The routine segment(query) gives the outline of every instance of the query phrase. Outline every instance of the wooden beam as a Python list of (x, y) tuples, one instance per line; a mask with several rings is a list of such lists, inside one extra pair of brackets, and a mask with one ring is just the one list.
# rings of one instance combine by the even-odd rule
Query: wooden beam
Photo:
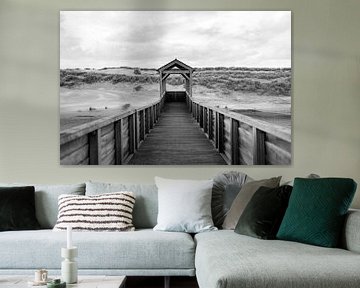
[(148, 107), (145, 111), (145, 134), (148, 134), (150, 130), (150, 116), (149, 109)]
[(132, 154), (135, 152), (135, 124), (134, 117), (135, 113), (131, 115), (130, 115), (128, 119), (128, 123), (129, 137), (129, 153)]
[(153, 106), (149, 107), (150, 121), (150, 129), (152, 129), (154, 124), (153, 108), (154, 107), (151, 107)]
[(215, 148), (219, 149), (219, 113), (217, 112), (215, 112), (215, 130), (214, 128), (215, 136), (214, 134), (215, 138)]
[(101, 153), (101, 128), (100, 128), (88, 134), (89, 140), (89, 164), (92, 165), (99, 165), (101, 160), (100, 157)]
[(260, 130), (255, 127), (253, 127), (253, 164), (256, 165), (265, 165), (265, 132), (264, 132)]
[(115, 124), (114, 128), (115, 136), (115, 163), (116, 165), (120, 165), (123, 164), (123, 152), (122, 137), (123, 123), (121, 118), (120, 120), (116, 121)]
[(162, 73), (167, 74), (181, 74), (185, 73), (190, 74), (191, 72), (190, 70), (186, 69), (170, 69), (162, 71)]
[(207, 124), (208, 122), (207, 123), (208, 119), (208, 109), (204, 107), (203, 108), (203, 129), (205, 133), (208, 133), (207, 127), (208, 128)]
[(231, 159), (231, 164), (234, 165), (238, 165), (240, 160), (239, 153), (239, 123), (237, 120), (231, 119), (231, 152), (232, 150)]
[(224, 126), (224, 115), (220, 113), (218, 115), (218, 150), (220, 153), (224, 153), (225, 149), (224, 144), (225, 139)]
[(213, 128), (213, 112), (210, 108), (209, 110), (208, 125), (208, 133), (209, 139), (213, 140), (214, 138), (213, 131), (212, 126)]
[(180, 75), (184, 76), (185, 79), (189, 79), (189, 76), (187, 74), (189, 73), (183, 72), (178, 72), (176, 73), (164, 73), (166, 76), (162, 79), (165, 79), (169, 77), (170, 75), (175, 74), (182, 74)]
[(162, 78), (163, 81), (167, 81), (165, 80), (172, 74), (167, 74)]
[(142, 132), (141, 135), (141, 139), (144, 140), (145, 138), (146, 133), (146, 129), (145, 125), (146, 127), (145, 114), (145, 110), (142, 110), (141, 113), (141, 129), (142, 127), (141, 132)]

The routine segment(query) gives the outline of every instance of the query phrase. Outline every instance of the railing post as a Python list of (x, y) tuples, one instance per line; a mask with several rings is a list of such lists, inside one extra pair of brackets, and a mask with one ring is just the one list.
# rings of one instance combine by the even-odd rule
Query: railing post
[(135, 119), (134, 124), (134, 137), (135, 143), (134, 148), (135, 146), (135, 152), (138, 148), (139, 140), (139, 125), (138, 127), (139, 122), (138, 115), (138, 111), (135, 111), (134, 114), (134, 121)]
[(157, 104), (156, 103), (153, 107), (154, 113), (154, 123), (156, 123), (158, 118)]
[(101, 161), (101, 128), (98, 129), (88, 134), (89, 140), (89, 164), (92, 165), (99, 165)]
[(224, 142), (225, 137), (224, 128), (224, 115), (220, 113), (218, 115), (218, 150), (221, 154), (222, 153), (225, 151)]
[(200, 106), (201, 105), (197, 104), (197, 122), (200, 123)]
[(144, 140), (145, 138), (145, 119), (144, 110), (141, 110), (140, 113), (140, 140)]
[(236, 165), (239, 164), (239, 123), (237, 120), (231, 119), (231, 152), (232, 150), (231, 157), (231, 163), (232, 165)]
[(256, 165), (265, 165), (265, 132), (264, 132), (260, 130), (255, 127), (253, 127), (253, 164)]
[(207, 127), (208, 129), (207, 120), (207, 115), (208, 117), (207, 112), (208, 109), (204, 107), (203, 108), (203, 127), (204, 133), (208, 133)]
[(199, 109), (200, 111), (200, 127), (203, 128), (203, 124), (205, 123), (203, 123), (204, 115), (204, 109), (201, 105)]
[(145, 110), (145, 124), (146, 122), (145, 130), (145, 134), (148, 134), (150, 130), (150, 119), (149, 110), (147, 107)]
[(153, 113), (153, 107), (152, 106), (147, 109), (149, 109), (150, 119), (150, 129), (154, 128), (153, 127), (154, 120)]
[(208, 126), (208, 133), (209, 139), (212, 139), (213, 141), (213, 135), (214, 137), (213, 132), (212, 126), (213, 124), (213, 110), (209, 109)]
[(135, 132), (134, 114), (133, 114), (128, 117), (128, 122), (129, 128), (128, 126), (129, 132), (129, 153), (132, 154), (135, 152)]
[(214, 128), (215, 134), (214, 136), (215, 140), (215, 148), (219, 149), (219, 114), (220, 113), (216, 112), (215, 117), (215, 130)]
[(153, 121), (154, 125), (156, 122), (156, 105), (153, 105), (152, 107)]
[(116, 165), (120, 165), (123, 164), (123, 154), (122, 135), (122, 130), (123, 123), (121, 118), (120, 120), (116, 121), (114, 126), (115, 140), (115, 163)]

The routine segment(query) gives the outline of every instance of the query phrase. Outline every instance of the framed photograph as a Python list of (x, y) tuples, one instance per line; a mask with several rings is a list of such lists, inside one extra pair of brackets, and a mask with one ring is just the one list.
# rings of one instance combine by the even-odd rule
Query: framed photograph
[(60, 165), (290, 165), (292, 157), (291, 85), (292, 81), (291, 54), (291, 11), (60, 11)]

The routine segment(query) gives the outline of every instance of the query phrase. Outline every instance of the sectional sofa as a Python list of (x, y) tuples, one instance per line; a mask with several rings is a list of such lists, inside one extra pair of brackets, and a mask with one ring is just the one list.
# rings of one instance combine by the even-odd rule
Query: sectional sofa
[[(200, 288), (288, 287), (360, 287), (360, 211), (353, 210), (348, 213), (343, 234), (343, 246), (339, 248), (325, 248), (293, 242), (276, 240), (262, 240), (237, 234), (230, 230), (221, 230), (190, 235), (189, 233), (152, 231), (157, 221), (157, 189), (155, 185), (137, 185), (98, 183), (89, 182), (85, 184), (73, 185), (35, 185), (35, 200), (37, 217), (42, 228), (38, 230), (0, 232), (0, 275), (33, 273), (35, 269), (44, 268), (49, 270), (50, 276), (60, 273), (61, 256), (60, 249), (66, 245), (66, 233), (53, 231), (57, 216), (57, 199), (60, 194), (94, 195), (101, 192), (132, 191), (137, 195), (133, 215), (133, 221), (136, 228), (135, 232), (73, 232), (73, 242), (78, 248), (78, 265), (80, 274), (130, 275), (137, 276), (196, 276)], [(167, 287), (169, 282), (165, 281)]]

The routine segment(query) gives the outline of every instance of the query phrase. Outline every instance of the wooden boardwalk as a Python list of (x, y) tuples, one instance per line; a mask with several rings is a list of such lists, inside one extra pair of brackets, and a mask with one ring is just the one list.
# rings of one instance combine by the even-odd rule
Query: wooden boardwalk
[(226, 165), (226, 163), (208, 139), (202, 130), (188, 111), (187, 107), (185, 102), (166, 102), (162, 112), (158, 121), (134, 155), (128, 164), (131, 165), (192, 165), (197, 164), (220, 165)]

